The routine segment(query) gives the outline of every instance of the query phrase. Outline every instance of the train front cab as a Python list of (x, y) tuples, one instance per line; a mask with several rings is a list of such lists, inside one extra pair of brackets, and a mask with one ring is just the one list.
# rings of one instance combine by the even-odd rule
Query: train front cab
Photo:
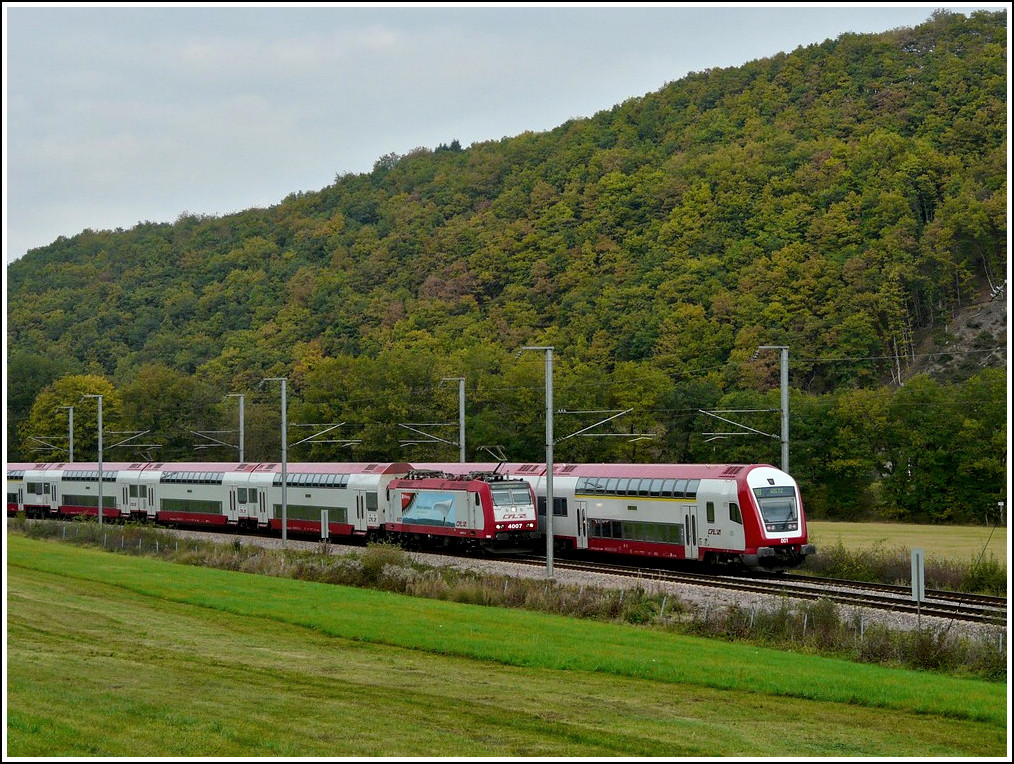
[(761, 569), (784, 570), (796, 567), (815, 551), (815, 547), (808, 543), (805, 517), (801, 497), (794, 479), (784, 471), (768, 466), (751, 469), (738, 484), (741, 504), (754, 508), (747, 515), (745, 525), (747, 546), (742, 558), (745, 565)]
[(499, 551), (533, 551), (538, 538), (537, 500), (532, 486), (527, 481), (520, 479), (506, 479), (501, 482), (493, 482), (489, 484), (491, 502), (492, 528), (494, 532), (494, 547)]

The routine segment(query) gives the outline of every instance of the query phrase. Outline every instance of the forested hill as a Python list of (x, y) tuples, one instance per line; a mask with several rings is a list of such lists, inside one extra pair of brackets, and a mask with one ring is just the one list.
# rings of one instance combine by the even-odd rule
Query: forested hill
[[(572, 411), (627, 411), (604, 430), (652, 435), (633, 444), (616, 437), (564, 439), (557, 448), (562, 460), (779, 461), (779, 442), (763, 437), (713, 439), (709, 432), (730, 427), (700, 411), (770, 409), (779, 405), (779, 353), (761, 346), (789, 347), (794, 469), (824, 511), (935, 512), (947, 518), (1002, 491), (1006, 438), (1006, 320), (981, 325), (958, 354), (948, 332), (961, 311), (1005, 302), (1007, 215), (1007, 12), (935, 13), (918, 27), (842, 37), (736, 67), (699, 72), (558, 129), (461, 147), (457, 141), (379, 158), (370, 174), (342, 175), (321, 191), (290, 195), (276, 206), (219, 217), (184, 213), (173, 223), (142, 223), (129, 230), (84, 232), (32, 251), (8, 266), (8, 440), (10, 458), (41, 458), (32, 439), (66, 429), (66, 411), (84, 388), (107, 395), (107, 416), (124, 430), (148, 430), (161, 458), (195, 458), (193, 432), (235, 425), (235, 402), (226, 393), (248, 393), (248, 458), (272, 459), (277, 447), (278, 391), (257, 388), (262, 378), (288, 378), (292, 421), (340, 423), (351, 444), (304, 445), (294, 459), (404, 459), (405, 423), (447, 422), (457, 411), (454, 377), (467, 379), (469, 450), (496, 443), (513, 458), (541, 458), (543, 365), (525, 346), (553, 346), (557, 408)], [(956, 419), (925, 426), (937, 436), (973, 440), (988, 452), (933, 466), (940, 473), (929, 495), (953, 497), (924, 509), (925, 496), (895, 475), (897, 465), (927, 456), (928, 442), (911, 442), (912, 412)], [(453, 447), (417, 445), (414, 458), (455, 459)], [(749, 420), (749, 427), (776, 434), (778, 413)], [(578, 415), (557, 424), (560, 437), (591, 423)], [(954, 487), (957, 471), (982, 496)], [(910, 451), (896, 454), (890, 426)]]

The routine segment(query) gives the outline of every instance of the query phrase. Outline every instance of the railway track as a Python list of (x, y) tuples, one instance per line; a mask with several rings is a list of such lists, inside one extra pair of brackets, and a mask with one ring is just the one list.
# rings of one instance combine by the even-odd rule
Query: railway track
[[(559, 569), (621, 576), (650, 581), (692, 585), (807, 600), (829, 600), (838, 605), (873, 609), (1003, 627), (1007, 625), (1007, 598), (936, 590), (928, 590), (920, 603), (912, 600), (910, 587), (785, 574), (754, 577), (747, 575), (721, 575), (680, 571), (660, 568), (555, 558), (553, 565)], [(545, 557), (509, 557), (512, 562), (535, 566), (545, 566)]]

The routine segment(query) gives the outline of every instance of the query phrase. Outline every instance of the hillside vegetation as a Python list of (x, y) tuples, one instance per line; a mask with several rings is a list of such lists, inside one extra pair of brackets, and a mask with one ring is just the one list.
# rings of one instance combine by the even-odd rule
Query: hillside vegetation
[[(1007, 183), (1007, 13), (936, 11), (923, 25), (872, 35), (850, 34), (737, 67), (693, 73), (656, 91), (555, 129), (462, 147), (457, 142), (379, 158), (370, 174), (342, 175), (321, 191), (290, 195), (276, 206), (219, 217), (185, 213), (172, 223), (144, 222), (129, 230), (83, 232), (35, 250), (8, 267), (8, 439), (10, 459), (65, 459), (68, 405), (76, 409), (75, 457), (95, 458), (95, 409), (80, 394), (102, 393), (108, 430), (147, 433), (119, 458), (235, 458), (235, 448), (195, 452), (196, 433), (236, 430), (236, 394), (245, 394), (247, 460), (275, 460), (279, 451), (279, 390), (263, 378), (287, 378), (290, 424), (341, 424), (322, 439), (292, 447), (297, 460), (437, 460), (455, 458), (457, 391), (445, 378), (466, 378), (468, 458), (487, 458), (482, 447), (500, 447), (512, 459), (542, 459), (545, 403), (542, 355), (517, 352), (524, 346), (553, 346), (557, 457), (561, 461), (739, 461), (779, 463), (779, 353), (770, 346), (788, 346), (791, 471), (800, 480), (811, 514), (832, 518), (974, 522), (1006, 495), (1006, 318), (984, 322), (972, 315), (1005, 300)], [(433, 443), (404, 448), (412, 423), (432, 423)], [(627, 412), (583, 437), (568, 437), (619, 411)], [(292, 431), (290, 444), (312, 437), (314, 429)]]

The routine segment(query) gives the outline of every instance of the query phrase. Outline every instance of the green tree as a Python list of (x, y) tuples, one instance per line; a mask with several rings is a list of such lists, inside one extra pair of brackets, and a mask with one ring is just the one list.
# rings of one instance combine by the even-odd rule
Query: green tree
[(75, 461), (95, 461), (98, 457), (98, 399), (84, 398), (93, 395), (102, 396), (103, 438), (104, 460), (111, 460), (104, 447), (111, 444), (112, 433), (120, 428), (122, 406), (120, 394), (108, 380), (98, 375), (65, 375), (43, 388), (36, 397), (28, 417), (20, 426), (19, 433), (27, 455), (41, 461), (66, 461), (69, 457), (70, 436), (68, 413), (64, 407), (74, 406), (74, 425), (73, 440)]
[(136, 370), (132, 380), (120, 389), (122, 422), (126, 430), (121, 438), (125, 442), (121, 453), (144, 455), (158, 460), (199, 461), (200, 455), (194, 446), (209, 442), (193, 433), (218, 429), (216, 407), (221, 395), (192, 375), (176, 371), (163, 364), (149, 364)]

